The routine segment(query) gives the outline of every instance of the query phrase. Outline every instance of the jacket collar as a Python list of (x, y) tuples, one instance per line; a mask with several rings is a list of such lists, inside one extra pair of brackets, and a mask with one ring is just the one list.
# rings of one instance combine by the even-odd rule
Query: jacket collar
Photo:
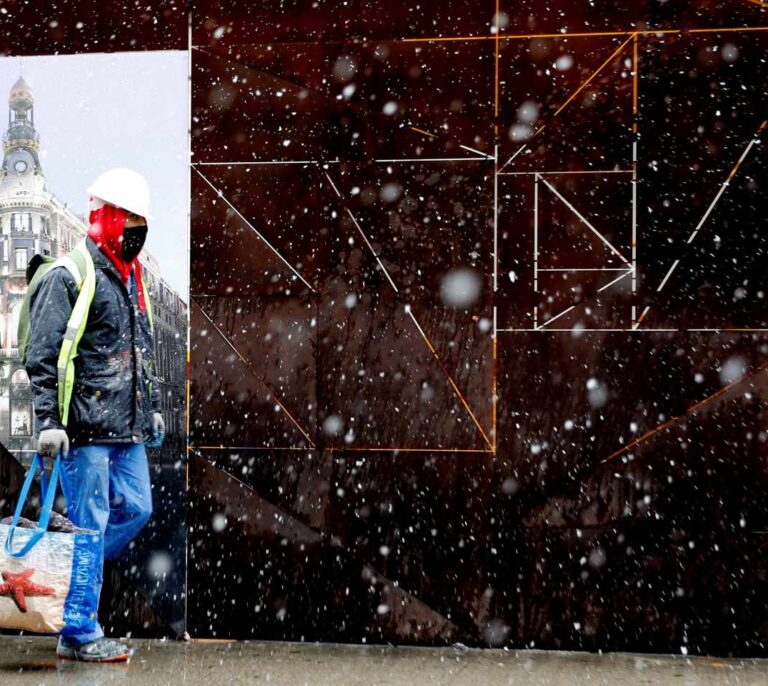
[(111, 271), (121, 284), (123, 283), (121, 274), (111, 260), (98, 247), (94, 239), (89, 236), (86, 236), (86, 245), (90, 253), (96, 268), (100, 268), (106, 270)]

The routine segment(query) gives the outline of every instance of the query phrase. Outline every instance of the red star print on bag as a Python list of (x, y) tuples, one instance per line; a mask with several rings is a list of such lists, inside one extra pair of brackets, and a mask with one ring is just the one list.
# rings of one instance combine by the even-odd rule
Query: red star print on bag
[(13, 599), (19, 610), (23, 613), (27, 612), (26, 596), (55, 596), (55, 589), (35, 583), (29, 580), (36, 570), (33, 568), (29, 568), (21, 572), (13, 574), (6, 571), (0, 571), (4, 583), (0, 583), (0, 597), (7, 596)]

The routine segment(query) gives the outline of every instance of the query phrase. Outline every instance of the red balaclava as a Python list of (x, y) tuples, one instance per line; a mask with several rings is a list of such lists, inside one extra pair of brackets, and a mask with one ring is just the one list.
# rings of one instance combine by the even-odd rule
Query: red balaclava
[(94, 240), (99, 248), (113, 263), (121, 275), (123, 282), (127, 286), (129, 277), (132, 267), (135, 267), (135, 281), (137, 286), (139, 305), (141, 312), (146, 312), (146, 305), (143, 287), (141, 266), (137, 256), (128, 263), (123, 258), (122, 241), (125, 222), (128, 212), (122, 208), (105, 203), (100, 208), (90, 211), (88, 235)]

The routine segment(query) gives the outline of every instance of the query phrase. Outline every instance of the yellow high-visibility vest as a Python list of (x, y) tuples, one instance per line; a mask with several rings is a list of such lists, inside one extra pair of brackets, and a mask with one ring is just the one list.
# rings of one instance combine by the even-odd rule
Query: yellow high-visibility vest
[[(68, 422), (69, 408), (74, 387), (75, 372), (74, 360), (77, 355), (77, 348), (85, 330), (91, 304), (95, 293), (96, 285), (95, 264), (84, 239), (68, 254), (59, 258), (51, 265), (50, 269), (59, 266), (65, 267), (76, 281), (79, 293), (68, 322), (57, 362), (57, 384), (60, 421), (66, 427)], [(153, 317), (149, 294), (142, 275), (141, 280), (147, 307), (147, 313), (153, 338), (154, 334)], [(151, 395), (151, 381), (149, 391)]]

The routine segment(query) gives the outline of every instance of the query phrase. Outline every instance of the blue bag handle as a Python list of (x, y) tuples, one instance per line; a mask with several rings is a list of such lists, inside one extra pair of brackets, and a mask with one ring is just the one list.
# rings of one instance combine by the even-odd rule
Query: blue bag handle
[[(4, 548), (6, 554), (13, 557), (21, 557), (27, 554), (41, 539), (45, 535), (49, 523), (60, 473), (60, 453), (56, 456), (51, 474), (50, 487), (46, 480), (43, 461), (39, 453), (35, 453), (20, 493), (15, 512), (5, 541)], [(14, 552), (12, 548), (14, 535), (38, 467), (41, 473), (41, 497), (43, 501), (37, 526), (30, 538), (20, 550)]]

